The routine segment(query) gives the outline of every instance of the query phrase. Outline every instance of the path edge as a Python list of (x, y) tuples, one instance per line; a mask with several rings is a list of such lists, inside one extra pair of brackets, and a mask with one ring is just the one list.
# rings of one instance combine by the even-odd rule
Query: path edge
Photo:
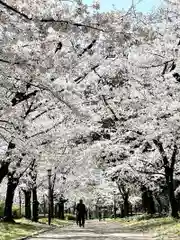
[[(14, 240), (26, 240), (35, 236), (39, 236), (37, 235), (44, 233), (49, 232), (58, 228), (63, 228), (67, 226), (68, 225), (72, 225), (72, 223), (68, 223), (70, 224), (61, 225), (57, 226), (59, 225), (53, 225), (53, 224), (49, 227), (47, 229), (43, 229), (30, 235), (23, 237), (17, 238)], [(42, 225), (44, 225), (43, 223)]]
[[(39, 236), (37, 235), (48, 232), (57, 228), (56, 226), (52, 226), (52, 227), (47, 228), (49, 229), (44, 229), (37, 232), (33, 233), (30, 235), (23, 237), (17, 238), (14, 240), (25, 240), (31, 238), (35, 236)], [(62, 227), (64, 227), (63, 225)]]

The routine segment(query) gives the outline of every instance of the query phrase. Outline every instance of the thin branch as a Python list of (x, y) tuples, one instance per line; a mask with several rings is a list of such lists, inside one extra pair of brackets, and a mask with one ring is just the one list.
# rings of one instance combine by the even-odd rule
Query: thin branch
[(76, 78), (75, 80), (74, 78), (74, 82), (78, 83), (77, 84), (84, 80), (87, 75), (92, 71), (95, 71), (96, 69), (97, 68), (101, 65), (99, 64), (96, 65), (92, 67), (91, 67), (90, 71), (85, 73), (81, 76)]
[(135, 169), (131, 164), (127, 164), (133, 169), (131, 170), (136, 171), (143, 174), (152, 175), (158, 175), (165, 176), (165, 174), (151, 171), (147, 171), (143, 170), (145, 171)]
[(66, 20), (56, 20), (52, 18), (38, 20), (31, 18), (27, 15), (19, 11), (15, 8), (9, 5), (1, 0), (0, 1), (0, 5), (4, 6), (7, 9), (11, 11), (20, 16), (29, 21), (36, 21), (44, 23), (60, 23), (67, 24), (79, 27), (85, 27), (96, 30), (104, 32), (104, 29), (103, 29), (96, 27), (95, 27), (91, 25), (87, 25), (82, 23), (78, 23)]
[(34, 103), (34, 101), (32, 101), (29, 106), (26, 112), (25, 113), (24, 117), (22, 118), (26, 119), (26, 117), (30, 114), (28, 113), (32, 112), (32, 107)]
[(14, 124), (13, 123), (6, 120), (1, 120), (0, 118), (0, 122), (10, 124), (8, 125), (14, 126)]
[(83, 49), (82, 53), (78, 54), (78, 57), (80, 57), (86, 52), (92, 48), (95, 44), (96, 43), (96, 39), (94, 39), (87, 47)]
[(0, 0), (0, 5), (2, 5), (9, 10), (21, 16), (27, 20), (31, 20), (31, 18), (30, 18), (26, 15), (23, 13), (22, 13), (15, 8)]
[(40, 22), (47, 23), (60, 23), (67, 24), (79, 27), (85, 27), (96, 30), (100, 31), (105, 32), (105, 30), (97, 27), (95, 27), (91, 25), (87, 25), (82, 23), (78, 23), (66, 20), (55, 20), (52, 18), (48, 18), (50, 19), (44, 19), (40, 20)]
[(27, 61), (25, 60), (12, 62), (8, 60), (2, 59), (0, 59), (0, 63), (1, 62), (13, 65), (19, 65), (25, 63), (27, 63)]
[(118, 119), (118, 118), (115, 113), (113, 109), (111, 108), (106, 99), (104, 95), (102, 95), (102, 100), (103, 98), (104, 103), (108, 108), (113, 115), (114, 116), (114, 120), (117, 121)]
[(156, 172), (149, 171), (135, 170), (138, 172), (143, 174), (152, 175), (158, 175), (165, 176), (165, 174)]
[(146, 69), (151, 68), (155, 68), (163, 66), (169, 63), (169, 62), (173, 62), (174, 60), (175, 59), (171, 59), (171, 60), (163, 62), (164, 63), (153, 65), (153, 64), (149, 66), (138, 66), (141, 68)]
[(45, 130), (46, 131), (41, 131), (32, 135), (26, 138), (29, 139), (37, 136), (48, 133), (50, 131), (65, 121), (66, 118), (64, 118), (61, 122), (55, 123), (52, 127)]
[(26, 168), (20, 173), (19, 178), (20, 179), (28, 169), (29, 167), (30, 169), (31, 164), (32, 166), (35, 161), (34, 159), (31, 161), (30, 162)]
[(45, 110), (42, 112), (38, 114), (33, 118), (32, 117), (32, 121), (33, 121), (41, 116), (49, 111), (53, 110), (54, 109), (56, 108), (54, 107), (55, 108)]
[(0, 132), (0, 137), (6, 142), (8, 143), (9, 142), (7, 138), (1, 133)]

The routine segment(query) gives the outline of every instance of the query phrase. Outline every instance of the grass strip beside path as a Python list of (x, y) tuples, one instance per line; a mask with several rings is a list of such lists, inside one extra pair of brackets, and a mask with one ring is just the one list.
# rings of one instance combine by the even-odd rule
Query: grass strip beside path
[(118, 222), (125, 227), (132, 230), (132, 231), (143, 232), (148, 232), (154, 235), (154, 239), (160, 240), (164, 240), (168, 239), (169, 240), (173, 240), (180, 239), (180, 220), (176, 220), (172, 218), (168, 217), (158, 218), (159, 217), (151, 218), (147, 217), (149, 216), (138, 216), (134, 217), (124, 218), (113, 220), (110, 221), (114, 221)]
[(47, 218), (44, 218), (40, 219), (38, 223), (33, 222), (29, 220), (23, 218), (21, 219), (16, 220), (16, 224), (13, 224), (4, 222), (0, 222), (0, 240), (15, 240), (30, 236), (35, 235), (42, 232), (47, 231), (52, 229), (52, 227), (63, 227), (69, 223), (68, 221), (64, 221), (57, 219), (52, 219), (52, 225), (50, 226), (47, 224), (48, 222)]
[[(54, 226), (59, 227), (63, 227), (67, 225), (72, 224), (72, 221), (57, 219), (55, 218), (51, 220), (51, 224)], [(40, 217), (39, 222), (44, 224), (48, 224), (48, 219), (46, 218), (41, 218)]]
[(45, 227), (41, 225), (43, 224), (37, 224), (31, 223), (33, 224), (23, 221), (22, 224), (20, 220), (18, 220), (18, 224), (5, 223), (1, 222), (0, 223), (0, 240), (12, 240), (28, 236), (34, 233), (37, 233), (43, 230), (44, 228)]

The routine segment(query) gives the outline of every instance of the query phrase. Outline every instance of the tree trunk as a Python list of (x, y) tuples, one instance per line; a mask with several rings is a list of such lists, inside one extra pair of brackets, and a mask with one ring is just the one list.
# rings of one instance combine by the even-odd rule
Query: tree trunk
[(64, 203), (60, 203), (62, 202), (58, 203), (58, 218), (62, 220), (64, 220)]
[(155, 205), (153, 197), (152, 191), (149, 190), (145, 187), (144, 186), (141, 190), (143, 191), (142, 196), (142, 203), (144, 211), (147, 212), (147, 213), (152, 215), (153, 214), (156, 212), (155, 209)]
[(9, 222), (14, 222), (12, 212), (12, 208), (14, 196), (15, 190), (18, 184), (18, 179), (12, 178), (14, 177), (9, 177), (8, 180), (6, 196), (5, 204), (4, 215), (4, 221)]
[(171, 210), (171, 216), (174, 218), (179, 218), (178, 209), (177, 201), (176, 200), (174, 191), (173, 178), (173, 169), (168, 167), (166, 167), (165, 171), (166, 177), (166, 181), (168, 188), (168, 193), (169, 199)]
[[(0, 184), (4, 178), (4, 177), (8, 175), (8, 170), (10, 162), (3, 162), (1, 163), (0, 172)], [(8, 148), (6, 154), (7, 158), (8, 156), (9, 158), (12, 153), (11, 152), (16, 146), (11, 140), (8, 145)]]
[(154, 200), (153, 196), (152, 191), (149, 190), (148, 193), (148, 214), (151, 214), (152, 215), (156, 213)]
[(46, 215), (46, 202), (44, 194), (43, 196), (43, 210), (44, 218)]
[(38, 222), (38, 206), (39, 208), (38, 204), (39, 205), (37, 197), (37, 187), (34, 187), (32, 191), (33, 202), (32, 209), (32, 213), (33, 217), (32, 215), (32, 221), (37, 222)]
[(121, 213), (121, 218), (124, 218), (124, 208), (123, 204), (120, 205)]
[(124, 199), (123, 197), (124, 200), (124, 204), (123, 202), (124, 207), (123, 205), (124, 211), (124, 217), (128, 217), (129, 213), (129, 203), (128, 198), (129, 200), (129, 194), (125, 194)]
[(8, 172), (9, 163), (4, 163), (1, 165), (0, 172), (0, 184), (4, 178), (5, 177), (7, 176)]
[(171, 210), (171, 216), (175, 218), (179, 218), (178, 211), (178, 207), (174, 192), (174, 189), (173, 182), (170, 181), (168, 185), (169, 198)]
[(54, 218), (54, 203), (53, 190), (51, 192), (51, 217)]
[(31, 192), (29, 189), (28, 191), (24, 190), (23, 193), (24, 191), (25, 203), (25, 218), (27, 219), (31, 219)]

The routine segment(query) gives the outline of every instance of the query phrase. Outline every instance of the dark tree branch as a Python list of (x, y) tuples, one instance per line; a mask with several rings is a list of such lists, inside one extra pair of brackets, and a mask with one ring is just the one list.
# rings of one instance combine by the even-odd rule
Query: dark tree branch
[(104, 95), (102, 95), (102, 100), (103, 98), (104, 103), (108, 108), (112, 114), (114, 118), (115, 121), (118, 121), (118, 117), (116, 115), (114, 111), (110, 106), (107, 101)]
[(159, 67), (166, 65), (170, 62), (173, 62), (174, 60), (175, 59), (171, 59), (171, 60), (163, 62), (164, 63), (157, 64), (155, 65), (153, 64), (149, 66), (141, 66), (140, 68), (146, 69), (150, 68), (154, 68)]
[(169, 165), (168, 159), (164, 149), (163, 146), (163, 144), (157, 139), (153, 139), (153, 141), (155, 145), (159, 151), (160, 155), (161, 154), (164, 165), (164, 167), (168, 167)]
[(167, 62), (164, 64), (164, 68), (162, 74), (163, 76), (165, 74), (167, 69), (168, 63)]
[(0, 59), (0, 63), (1, 62), (13, 65), (18, 65), (28, 62), (25, 60), (12, 62), (8, 60), (2, 59)]
[(52, 18), (48, 18), (50, 19), (44, 19), (40, 20), (40, 22), (45, 23), (64, 23), (62, 24), (72, 25), (78, 27), (85, 27), (96, 30), (100, 31), (105, 32), (105, 30), (97, 27), (95, 27), (91, 25), (87, 25), (82, 23), (78, 23), (66, 20), (55, 20)]
[(96, 43), (96, 39), (94, 39), (87, 47), (83, 49), (82, 53), (78, 54), (78, 57), (80, 57), (86, 52), (92, 48), (95, 44)]
[(16, 9), (4, 2), (0, 0), (0, 5), (4, 6), (4, 7), (13, 12), (21, 16), (27, 20), (31, 20), (31, 18), (30, 18), (26, 15), (23, 13), (22, 13)]
[(90, 71), (85, 73), (81, 76), (76, 78), (75, 80), (74, 78), (74, 82), (78, 83), (77, 84), (84, 80), (87, 75), (92, 71), (93, 71), (101, 65), (99, 64), (96, 65), (92, 67), (91, 67)]
[(35, 159), (34, 159), (31, 161), (30, 162), (26, 168), (20, 173), (19, 178), (20, 179), (24, 174), (27, 170), (35, 164)]
[(26, 112), (25, 111), (24, 119), (26, 119), (26, 118), (32, 110), (32, 107), (34, 103), (34, 101), (32, 101), (29, 106)]
[(48, 133), (50, 131), (65, 121), (66, 118), (65, 118), (60, 122), (56, 123), (51, 127), (43, 131), (41, 131), (32, 135), (26, 138), (29, 139), (37, 136)]
[(174, 167), (176, 160), (176, 156), (178, 152), (178, 149), (176, 143), (174, 143), (173, 154), (172, 152), (171, 163), (171, 168), (174, 169)]
[(152, 175), (158, 175), (165, 176), (165, 174), (151, 171), (147, 171), (137, 170), (136, 171), (143, 174)]
[[(96, 30), (104, 32), (104, 30), (100, 28), (89, 25), (84, 24), (82, 23), (78, 23), (66, 20), (55, 20), (52, 18), (48, 18), (50, 19), (46, 19), (36, 20), (43, 23), (58, 23), (58, 22), (60, 23), (67, 24), (79, 27), (85, 27)], [(0, 1), (0, 5), (4, 6), (4, 7), (12, 12), (15, 12), (13, 13), (17, 14), (25, 19), (29, 21), (33, 21), (33, 18), (28, 17), (27, 15), (19, 11), (15, 8), (9, 5), (1, 0)], [(36, 21), (35, 19), (34, 21)]]
[(54, 107), (55, 108), (45, 110), (38, 114), (33, 118), (32, 117), (32, 121), (33, 121), (41, 116), (49, 111), (53, 110), (54, 109), (56, 108)]
[(18, 93), (19, 94), (18, 97), (16, 93), (15, 97), (12, 99), (12, 106), (14, 106), (21, 102), (26, 100), (33, 96), (35, 96), (37, 94), (38, 90), (34, 90), (34, 91), (28, 94), (22, 93)]

